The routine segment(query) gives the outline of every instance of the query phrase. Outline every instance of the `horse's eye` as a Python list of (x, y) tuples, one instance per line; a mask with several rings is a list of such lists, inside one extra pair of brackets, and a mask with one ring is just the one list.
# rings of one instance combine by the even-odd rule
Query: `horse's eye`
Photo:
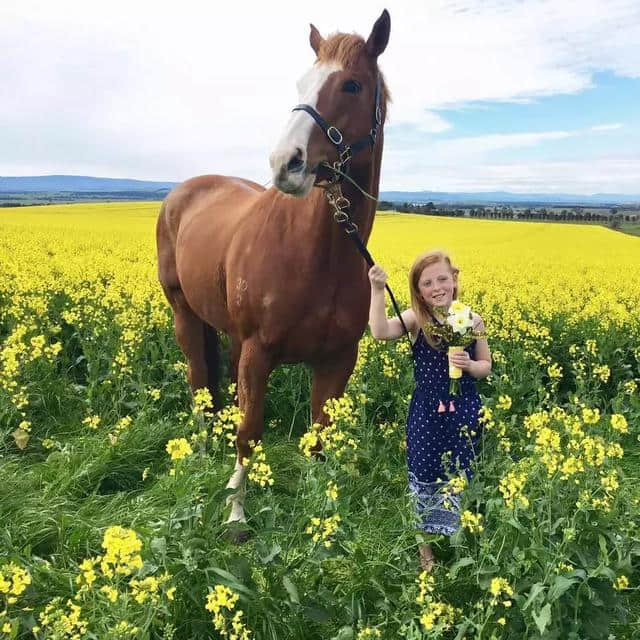
[(348, 80), (343, 84), (342, 91), (354, 94), (359, 93), (361, 89), (361, 85), (357, 81), (353, 80)]

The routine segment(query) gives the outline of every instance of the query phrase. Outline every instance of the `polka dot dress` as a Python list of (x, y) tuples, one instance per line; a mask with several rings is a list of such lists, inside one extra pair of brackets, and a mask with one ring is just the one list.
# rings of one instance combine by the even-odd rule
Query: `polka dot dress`
[[(413, 346), (415, 388), (409, 408), (406, 434), (409, 489), (415, 499), (420, 522), (419, 527), (424, 531), (449, 535), (455, 533), (459, 527), (459, 494), (445, 498), (441, 491), (447, 480), (447, 471), (452, 474), (464, 471), (470, 477), (470, 464), (473, 459), (479, 431), (478, 417), (481, 401), (473, 378), (465, 371), (460, 381), (460, 393), (454, 396), (449, 396), (448, 354), (446, 350), (435, 349), (429, 345), (421, 329)], [(464, 349), (475, 359), (475, 342)]]

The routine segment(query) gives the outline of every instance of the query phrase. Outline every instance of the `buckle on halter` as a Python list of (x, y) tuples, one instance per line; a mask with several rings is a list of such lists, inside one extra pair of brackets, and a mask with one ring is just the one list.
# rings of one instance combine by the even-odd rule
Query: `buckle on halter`
[(379, 125), (382, 123), (382, 114), (380, 106), (376, 106), (375, 112), (375, 116), (376, 124)]
[(377, 130), (374, 128), (372, 128), (369, 133), (369, 135), (372, 141), (372, 144), (375, 144), (377, 136)]
[(329, 139), (333, 144), (337, 145), (343, 142), (343, 137), (341, 133), (337, 128), (333, 126), (329, 126), (326, 132)]

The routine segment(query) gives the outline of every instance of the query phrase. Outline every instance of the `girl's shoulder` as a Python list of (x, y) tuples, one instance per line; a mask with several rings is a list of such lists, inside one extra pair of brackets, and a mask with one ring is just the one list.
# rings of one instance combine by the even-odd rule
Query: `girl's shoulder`
[(486, 331), (486, 327), (482, 318), (478, 313), (472, 311), (472, 326), (473, 330), (478, 332), (482, 332)]

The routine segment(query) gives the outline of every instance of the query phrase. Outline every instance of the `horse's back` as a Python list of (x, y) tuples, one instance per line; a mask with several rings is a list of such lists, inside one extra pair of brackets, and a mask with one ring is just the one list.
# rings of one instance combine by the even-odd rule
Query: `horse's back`
[(203, 175), (188, 180), (175, 187), (166, 197), (161, 208), (158, 225), (164, 225), (173, 246), (181, 226), (185, 220), (199, 212), (206, 211), (211, 216), (228, 214), (233, 215), (238, 206), (228, 206), (232, 204), (241, 205), (243, 201), (249, 201), (253, 199), (265, 190), (262, 186), (252, 181), (240, 178), (215, 175)]
[(233, 237), (245, 218), (249, 215), (265, 190), (261, 185), (246, 179), (214, 175), (207, 175), (190, 179), (179, 185), (170, 192), (163, 203), (157, 224), (158, 270), (159, 278), (166, 292), (171, 289), (180, 289), (195, 312), (211, 324), (223, 328), (228, 322), (226, 311), (226, 292), (224, 282), (224, 262)]

